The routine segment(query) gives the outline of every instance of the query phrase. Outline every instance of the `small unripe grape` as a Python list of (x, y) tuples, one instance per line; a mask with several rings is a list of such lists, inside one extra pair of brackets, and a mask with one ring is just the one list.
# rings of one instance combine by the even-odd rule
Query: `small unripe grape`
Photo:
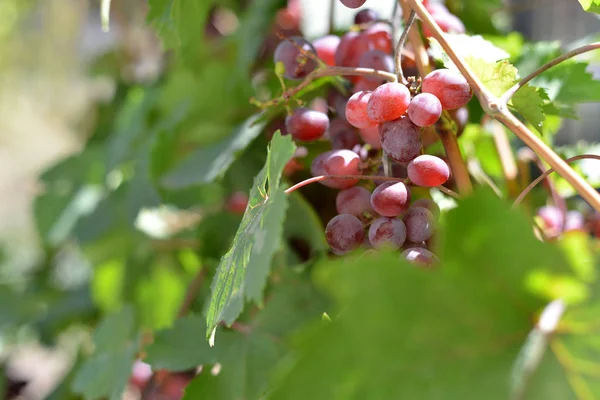
[(383, 122), (395, 120), (399, 118), (406, 112), (411, 100), (410, 92), (405, 85), (395, 82), (389, 82), (380, 86), (372, 92), (368, 101), (367, 110), (369, 118), (374, 121)]
[(282, 62), (285, 68), (284, 77), (291, 79), (299, 79), (303, 78), (311, 72), (317, 67), (317, 62), (301, 52), (300, 48), (305, 51), (316, 54), (314, 47), (307, 41), (303, 38), (299, 37), (293, 37), (289, 39), (295, 43), (292, 43), (288, 40), (281, 41), (277, 47), (274, 54), (274, 59), (275, 63)]
[(374, 210), (380, 215), (388, 217), (394, 217), (400, 215), (407, 209), (410, 202), (410, 191), (404, 183), (400, 182), (387, 182), (378, 186), (373, 192), (371, 196), (371, 204)]
[(433, 236), (435, 229), (435, 217), (430, 211), (422, 207), (413, 207), (415, 206), (409, 208), (409, 209), (403, 218), (406, 228), (407, 234), (407, 238), (409, 241), (417, 243), (426, 241)]
[(423, 79), (422, 86), (422, 92), (435, 95), (439, 100), (444, 110), (451, 110), (459, 108), (467, 104), (472, 97), (473, 93), (466, 79), (460, 73), (446, 69), (439, 69), (430, 73)]
[(291, 134), (294, 139), (307, 142), (314, 141), (322, 137), (329, 128), (329, 119), (327, 115), (321, 112), (312, 110), (307, 108), (297, 108), (286, 119), (286, 131)]
[(330, 220), (326, 227), (325, 232), (326, 239), (331, 248), (339, 254), (345, 253), (359, 247), (363, 241), (364, 237), (364, 227), (361, 221), (355, 216), (348, 214), (340, 214)]
[(430, 126), (436, 123), (442, 114), (442, 106), (437, 97), (429, 93), (421, 93), (413, 98), (408, 106), (408, 115), (411, 121), (416, 125), (422, 127)]
[(369, 118), (367, 111), (367, 105), (371, 95), (371, 92), (357, 92), (349, 98), (346, 107), (346, 118), (350, 124), (358, 128), (365, 128), (377, 125), (377, 123)]
[(385, 150), (389, 157), (397, 161), (405, 163), (409, 162), (417, 157), (421, 152), (422, 143), (421, 138), (421, 129), (412, 123), (408, 117), (403, 117), (393, 121), (386, 122), (380, 125), (380, 130), (383, 150)]
[(375, 249), (382, 249), (386, 248), (392, 250), (398, 249), (402, 246), (406, 239), (406, 227), (402, 220), (395, 218), (381, 217), (375, 220), (374, 220), (369, 229), (369, 240)]
[(410, 181), (416, 185), (424, 187), (433, 187), (442, 185), (449, 179), (450, 173), (448, 165), (441, 159), (435, 156), (429, 155), (420, 155), (409, 163), (407, 170)]

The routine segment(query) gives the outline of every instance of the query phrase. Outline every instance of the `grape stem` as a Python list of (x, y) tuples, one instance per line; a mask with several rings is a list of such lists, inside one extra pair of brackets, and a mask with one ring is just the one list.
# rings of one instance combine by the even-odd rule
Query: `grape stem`
[[(515, 200), (513, 204), (514, 207), (518, 206), (523, 200), (530, 191), (553, 172), (556, 170), (554, 168), (550, 168), (546, 170), (526, 187)], [(566, 159), (565, 162), (569, 163), (584, 159), (589, 159), (600, 160), (600, 155), (588, 154), (582, 154), (584, 155), (579, 155)]]
[(378, 77), (391, 82), (397, 82), (397, 75), (385, 71), (368, 68), (338, 67), (329, 66), (325, 67), (319, 68), (307, 75), (303, 81), (298, 85), (283, 92), (281, 96), (272, 100), (263, 103), (253, 102), (261, 108), (266, 108), (279, 105), (286, 102), (302, 90), (311, 84), (315, 80), (319, 78), (331, 76), (355, 76)]
[[(421, 77), (425, 77), (431, 70), (429, 55), (428, 54), (419, 31), (415, 29), (411, 29), (407, 36), (415, 56), (415, 61), (417, 65), (417, 69)], [(405, 22), (406, 24), (410, 17), (410, 13), (413, 11), (407, 2), (407, 0), (398, 0), (398, 2), (402, 7), (403, 15), (408, 16)]]
[(504, 126), (497, 121), (489, 119), (488, 123), (493, 135), (494, 142), (498, 153), (506, 183), (509, 197), (513, 198), (516, 197), (519, 191), (519, 186), (517, 180), (518, 172), (516, 163), (508, 137), (505, 130)]
[(334, 9), (335, 11), (335, 4), (337, 0), (330, 0), (330, 4), (329, 11), (330, 11), (329, 18), (329, 22), (328, 20), (329, 25), (328, 30), (329, 34), (332, 34), (334, 32), (335, 16)]
[(472, 184), (467, 167), (464, 160), (459, 147), (455, 130), (456, 130), (456, 126), (446, 110), (445, 110), (439, 123), (436, 126), (436, 130), (442, 142), (454, 180), (456, 183), (459, 193), (464, 194), (462, 195), (469, 194), (474, 190)]
[(566, 60), (589, 51), (600, 49), (600, 42), (593, 42), (595, 43), (588, 44), (572, 50), (554, 59), (543, 65), (522, 79), (508, 90), (500, 97), (499, 101), (506, 104), (519, 89), (524, 86), (533, 79), (549, 69), (561, 63)]
[[(575, 188), (575, 189), (595, 210), (600, 212), (600, 194), (548, 146), (510, 112), (506, 104), (501, 101), (488, 90), (465, 62), (457, 54), (446, 39), (443, 32), (423, 5), (420, 0), (402, 0), (407, 2), (420, 18), (430, 29), (433, 35), (438, 41), (443, 49), (470, 85), (478, 99), (484, 111), (489, 115), (504, 124), (528, 146), (545, 162), (556, 171)], [(559, 59), (557, 63), (565, 60)]]
[(408, 36), (410, 30), (415, 21), (416, 17), (416, 13), (412, 9), (407, 20), (403, 31), (398, 41), (395, 51), (395, 62), (396, 70), (399, 82), (405, 84), (407, 83), (404, 76), (402, 66), (402, 56), (404, 45)]
[[(410, 181), (406, 178), (388, 177), (384, 176), (362, 175), (320, 175), (302, 181), (285, 190), (284, 193), (289, 194), (307, 185), (329, 179), (344, 179), (367, 180), (379, 181), (394, 182), (401, 182), (410, 185)], [(437, 186), (435, 188), (454, 198), (459, 199), (461, 195), (443, 186)]]

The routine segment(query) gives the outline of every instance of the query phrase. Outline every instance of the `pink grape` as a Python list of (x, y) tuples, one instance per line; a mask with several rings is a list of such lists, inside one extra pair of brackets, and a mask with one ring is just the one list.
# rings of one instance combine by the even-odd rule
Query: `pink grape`
[[(434, 20), (443, 32), (459, 34), (465, 33), (465, 27), (460, 19), (449, 11), (446, 6), (440, 3), (432, 3), (425, 7), (431, 13)], [(431, 37), (432, 35), (431, 31), (424, 23), (423, 28), (423, 32), (426, 37)]]
[(542, 206), (537, 211), (537, 216), (542, 220), (543, 226), (545, 233), (549, 236), (555, 236), (559, 235), (562, 231), (564, 222), (565, 222), (562, 211), (558, 207), (554, 206)]
[(411, 182), (419, 186), (426, 187), (433, 187), (442, 185), (449, 179), (450, 173), (448, 165), (440, 158), (430, 155), (420, 155), (410, 162), (407, 169), (409, 178)]
[(421, 207), (417, 207), (411, 206), (403, 218), (406, 228), (408, 240), (416, 243), (425, 241), (431, 238), (435, 230), (435, 217), (428, 209)]
[[(359, 60), (359, 67), (364, 68), (369, 68), (382, 71), (393, 73), (394, 71), (394, 62), (391, 56), (379, 50), (370, 50), (364, 53), (363, 53)], [(378, 77), (367, 77), (363, 79), (367, 79), (374, 82), (381, 82), (382, 79)]]
[(371, 9), (363, 9), (356, 13), (354, 20), (354, 23), (358, 25), (364, 24), (376, 21), (379, 17), (376, 11), (375, 11)]
[(338, 47), (341, 41), (340, 37), (333, 35), (327, 35), (314, 40), (312, 44), (316, 51), (317, 56), (322, 60), (329, 66), (335, 66), (335, 55)]
[(371, 92), (376, 89), (381, 85), (381, 81), (374, 81), (364, 77), (359, 77), (359, 78), (355, 80), (355, 84), (352, 88), (352, 92), (353, 94), (359, 92)]
[(281, 41), (277, 47), (274, 54), (274, 59), (275, 63), (282, 62), (285, 68), (284, 77), (291, 79), (299, 79), (303, 78), (311, 72), (317, 67), (317, 62), (309, 57), (301, 53), (300, 48), (307, 52), (311, 52), (316, 55), (314, 47), (307, 41), (303, 38), (299, 37), (293, 37), (289, 39), (295, 43), (292, 43), (288, 40)]
[(349, 8), (351, 8), (353, 9), (361, 7), (367, 1), (365, 0), (340, 0), (343, 5)]
[(439, 100), (444, 110), (451, 110), (459, 108), (467, 104), (472, 97), (473, 93), (466, 79), (460, 73), (446, 69), (439, 69), (430, 73), (423, 79), (422, 86), (422, 92), (435, 95)]
[[(360, 174), (359, 163), (360, 159), (358, 155), (352, 151), (348, 150), (333, 150), (321, 154), (314, 159), (311, 166), (311, 172), (313, 176), (328, 175), (356, 175)], [(344, 189), (354, 186), (360, 180), (356, 179), (340, 179), (331, 178), (319, 182), (329, 188)]]
[(569, 211), (566, 213), (566, 217), (563, 231), (565, 232), (578, 230), (581, 231), (585, 231), (585, 222), (584, 217), (581, 212), (577, 211)]
[(430, 266), (440, 262), (436, 255), (424, 248), (417, 247), (413, 247), (405, 250), (401, 256), (408, 261), (413, 264), (423, 266)]
[(368, 234), (369, 240), (375, 249), (386, 249), (395, 250), (400, 248), (406, 240), (406, 227), (402, 220), (396, 218), (380, 217), (372, 222)]
[(426, 127), (435, 124), (442, 114), (442, 106), (439, 100), (436, 96), (429, 93), (422, 93), (417, 95), (413, 98), (408, 106), (408, 116), (415, 125), (422, 127)]
[(391, 29), (389, 25), (385, 23), (380, 22), (372, 25), (365, 30), (363, 32), (360, 40), (366, 43), (367, 48), (371, 50), (379, 50), (387, 54), (391, 54), (393, 49), (393, 43), (391, 33)]
[(340, 118), (336, 118), (331, 121), (329, 131), (329, 136), (332, 143), (332, 149), (353, 149), (356, 145), (360, 143), (360, 139), (354, 127), (350, 125), (347, 121)]
[(410, 191), (404, 183), (400, 182), (386, 182), (376, 187), (371, 196), (371, 204), (374, 210), (379, 214), (386, 217), (395, 217), (403, 213), (407, 209), (410, 202)]
[(325, 231), (326, 239), (331, 248), (339, 254), (342, 254), (350, 251), (360, 246), (364, 238), (364, 227), (361, 221), (355, 216), (348, 214), (340, 214), (331, 219), (327, 225)]
[(291, 134), (294, 139), (307, 142), (314, 141), (322, 137), (329, 128), (329, 119), (327, 115), (321, 112), (312, 110), (307, 108), (296, 108), (292, 114), (286, 117), (286, 131)]
[(363, 187), (358, 186), (340, 191), (337, 195), (336, 200), (336, 209), (339, 214), (349, 214), (361, 218), (364, 213), (373, 214), (374, 212), (370, 202), (371, 192)]
[(343, 35), (336, 51), (335, 58), (335, 63), (337, 66), (352, 67), (357, 67), (361, 56), (365, 52), (369, 50), (369, 45), (367, 41), (362, 39), (361, 33), (350, 31)]
[(406, 112), (411, 100), (410, 92), (405, 85), (395, 82), (389, 82), (378, 87), (371, 95), (368, 101), (367, 110), (369, 118), (374, 121), (383, 122), (395, 120), (399, 118)]
[(421, 136), (421, 132), (420, 128), (413, 124), (408, 117), (403, 117), (393, 121), (386, 122), (380, 125), (380, 131), (382, 143), (382, 147), (391, 158), (397, 161), (405, 163), (409, 162), (418, 156), (421, 152), (422, 143)]
[(363, 128), (359, 130), (360, 136), (365, 143), (371, 146), (371, 148), (376, 149), (376, 150), (381, 149), (381, 142), (379, 129), (378, 125), (373, 127)]
[(438, 219), (440, 214), (440, 209), (439, 207), (433, 200), (425, 198), (423, 198), (412, 202), (411, 207), (422, 207), (427, 209), (433, 214), (436, 219)]
[(378, 123), (370, 119), (367, 110), (367, 105), (371, 95), (371, 92), (366, 92), (362, 91), (354, 94), (349, 98), (346, 107), (346, 118), (350, 124), (358, 128), (365, 128), (374, 126)]

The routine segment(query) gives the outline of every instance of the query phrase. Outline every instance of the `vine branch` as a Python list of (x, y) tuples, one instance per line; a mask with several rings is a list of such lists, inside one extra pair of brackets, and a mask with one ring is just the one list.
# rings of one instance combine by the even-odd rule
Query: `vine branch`
[(398, 78), (398, 81), (404, 84), (406, 81), (403, 73), (402, 62), (402, 54), (404, 45), (408, 36), (410, 30), (415, 21), (416, 17), (416, 13), (412, 10), (407, 20), (403, 31), (398, 41), (395, 51), (395, 65)]
[(424, 7), (420, 0), (405, 0), (427, 26), (431, 29), (433, 35), (468, 82), (473, 90), (485, 112), (505, 125), (539, 156), (573, 186), (576, 190), (596, 211), (600, 211), (600, 194), (595, 190), (546, 144), (511, 113), (506, 105), (502, 102), (487, 89), (469, 67), (457, 54), (446, 39), (443, 33), (428, 11)]
[(561, 63), (566, 60), (576, 56), (580, 54), (598, 49), (600, 49), (600, 42), (593, 42), (595, 43), (588, 44), (572, 50), (550, 61), (523, 78), (517, 83), (509, 89), (500, 97), (499, 101), (506, 104), (519, 89), (524, 86), (533, 79), (549, 69)]

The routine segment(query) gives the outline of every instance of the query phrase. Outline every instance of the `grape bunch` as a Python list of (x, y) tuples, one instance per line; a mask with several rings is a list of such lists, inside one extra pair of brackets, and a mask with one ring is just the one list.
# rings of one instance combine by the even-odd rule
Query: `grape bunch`
[[(365, 76), (346, 76), (348, 95), (331, 88), (324, 102), (312, 102), (323, 106), (301, 106), (288, 111), (283, 132), (301, 143), (328, 140), (331, 144), (331, 150), (323, 152), (314, 158), (310, 167), (312, 176), (328, 176), (319, 182), (330, 188), (340, 190), (336, 198), (337, 215), (328, 222), (325, 231), (326, 240), (335, 254), (341, 255), (359, 248), (398, 250), (406, 260), (419, 265), (432, 265), (438, 260), (431, 251), (440, 210), (432, 200), (425, 198), (412, 201), (411, 186), (430, 188), (445, 185), (450, 178), (450, 168), (441, 157), (423, 153), (423, 131), (436, 125), (445, 111), (461, 127), (467, 122), (466, 105), (474, 95), (467, 81), (460, 73), (447, 69), (437, 69), (422, 78), (409, 77), (407, 83), (386, 81), (376, 74)], [(368, 68), (389, 73), (396, 73), (393, 57), (393, 45), (390, 26), (380, 21), (377, 12), (364, 8), (355, 15), (356, 28), (341, 36), (327, 35), (310, 42), (298, 36), (283, 39), (274, 52), (274, 62), (284, 69), (283, 77), (292, 80), (301, 80), (316, 69), (328, 66)], [(361, 7), (366, 1), (340, 0), (344, 5), (351, 8)], [(383, 177), (383, 166), (387, 157), (393, 177)], [(446, 8), (425, 4), (434, 7), (439, 18), (449, 13)], [(414, 70), (414, 60), (402, 58), (402, 64), (408, 64), (406, 70)], [(360, 179), (366, 175), (382, 177), (378, 179)], [(448, 31), (460, 31), (455, 23)]]

